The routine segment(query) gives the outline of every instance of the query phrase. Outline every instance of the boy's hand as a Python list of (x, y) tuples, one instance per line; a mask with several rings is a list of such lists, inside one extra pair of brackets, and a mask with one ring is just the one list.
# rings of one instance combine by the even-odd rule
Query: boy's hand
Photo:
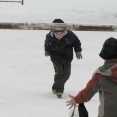
[(49, 53), (45, 51), (45, 55), (46, 57), (49, 56)]
[(82, 59), (82, 55), (81, 52), (76, 52), (76, 55), (77, 59)]
[(68, 104), (65, 106), (70, 106), (69, 108), (70, 110), (73, 106), (74, 108), (74, 110), (77, 104), (74, 99), (74, 96), (70, 95), (68, 96), (72, 99), (66, 102)]

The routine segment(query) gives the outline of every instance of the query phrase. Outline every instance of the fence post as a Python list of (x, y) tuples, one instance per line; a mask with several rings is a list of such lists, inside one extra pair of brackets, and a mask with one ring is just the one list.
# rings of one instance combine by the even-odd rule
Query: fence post
[(22, 0), (21, 4), (24, 5), (24, 0)]

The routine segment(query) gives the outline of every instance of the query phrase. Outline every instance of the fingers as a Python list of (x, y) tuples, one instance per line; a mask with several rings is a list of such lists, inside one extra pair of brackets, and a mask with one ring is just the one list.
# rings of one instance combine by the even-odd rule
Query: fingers
[(70, 103), (71, 101), (72, 100), (68, 101), (65, 103)]
[(73, 96), (69, 94), (68, 96), (72, 99), (66, 102), (68, 104), (65, 106), (70, 106), (69, 108), (70, 110), (73, 106), (75, 110), (76, 102), (74, 100), (74, 96)]
[(82, 59), (82, 55), (77, 55), (77, 57), (76, 55), (77, 59)]
[(76, 107), (77, 106), (74, 106), (74, 112)]
[(45, 51), (45, 55), (46, 57), (49, 56), (49, 53)]
[(65, 103), (67, 103), (66, 107), (67, 106), (72, 105), (71, 101)]
[[(71, 109), (74, 105), (70, 103), (69, 103), (65, 106), (70, 106), (69, 109)], [(66, 103), (67, 103), (67, 102), (66, 101)]]
[(80, 55), (79, 54), (78, 59), (82, 59), (82, 55)]
[(74, 106), (72, 105), (68, 108), (70, 109)]
[(69, 94), (68, 96), (71, 98), (73, 98), (75, 97)]

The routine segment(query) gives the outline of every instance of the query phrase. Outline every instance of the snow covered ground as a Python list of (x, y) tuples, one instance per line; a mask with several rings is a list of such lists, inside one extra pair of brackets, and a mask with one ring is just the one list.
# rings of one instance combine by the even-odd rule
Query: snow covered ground
[[(68, 94), (76, 95), (86, 84), (91, 77), (93, 73), (97, 67), (103, 64), (103, 60), (98, 55), (101, 49), (103, 43), (108, 37), (113, 37), (117, 38), (117, 32), (102, 32), (80, 31), (74, 31), (81, 41), (83, 50), (82, 54), (84, 59), (80, 60), (77, 60), (74, 54), (74, 59), (72, 63), (72, 69), (70, 78), (66, 84), (65, 89), (65, 93), (63, 94), (63, 98), (59, 99), (51, 92), (51, 87), (53, 83), (53, 78), (54, 72), (52, 64), (49, 58), (44, 56), (44, 45), (45, 35), (50, 31), (46, 31), (34, 30), (36, 31), (28, 30), (0, 30), (0, 36), (1, 34), (0, 43), (0, 116), (3, 117), (64, 117), (68, 117), (70, 111), (66, 105), (66, 101), (69, 100)], [(68, 0), (61, 1), (55, 0), (48, 1), (46, 0), (25, 0), (23, 5), (16, 3), (4, 3), (0, 2), (0, 22), (41, 22), (48, 23), (52, 22), (56, 18), (62, 18), (65, 22), (70, 23), (95, 24), (117, 24), (117, 0), (103, 0), (103, 2), (100, 0), (97, 1), (93, 0), (72, 0), (72, 3)], [(86, 103), (86, 106), (89, 112), (90, 117), (97, 117), (98, 111), (99, 100), (98, 99), (98, 93), (91, 100), (91, 101)]]
[[(117, 4), (117, 0), (103, 0), (103, 3), (102, 0), (71, 0), (73, 1), (66, 0), (62, 1), (58, 0), (53, 0), (49, 1), (45, 0), (24, 0), (24, 5), (22, 5), (19, 3), (10, 3), (0, 2), (0, 13), (1, 19), (0, 17), (0, 22), (42, 22), (43, 23), (47, 22), (49, 23), (53, 21), (53, 19), (58, 18), (59, 18), (63, 19), (66, 23), (70, 23), (95, 24), (117, 24), (117, 7), (116, 9)], [(4, 1), (5, 0), (0, 0), (0, 1)], [(15, 1), (19, 1), (21, 0), (17, 0)]]

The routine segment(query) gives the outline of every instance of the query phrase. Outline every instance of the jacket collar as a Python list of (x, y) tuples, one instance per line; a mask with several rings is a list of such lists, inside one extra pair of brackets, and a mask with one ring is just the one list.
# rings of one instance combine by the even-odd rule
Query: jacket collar
[(104, 64), (113, 62), (116, 63), (117, 62), (117, 58), (113, 59), (105, 60)]
[[(50, 36), (54, 37), (54, 32), (52, 30), (50, 33)], [(67, 33), (68, 35), (68, 31), (65, 30), (65, 32), (64, 37)]]

